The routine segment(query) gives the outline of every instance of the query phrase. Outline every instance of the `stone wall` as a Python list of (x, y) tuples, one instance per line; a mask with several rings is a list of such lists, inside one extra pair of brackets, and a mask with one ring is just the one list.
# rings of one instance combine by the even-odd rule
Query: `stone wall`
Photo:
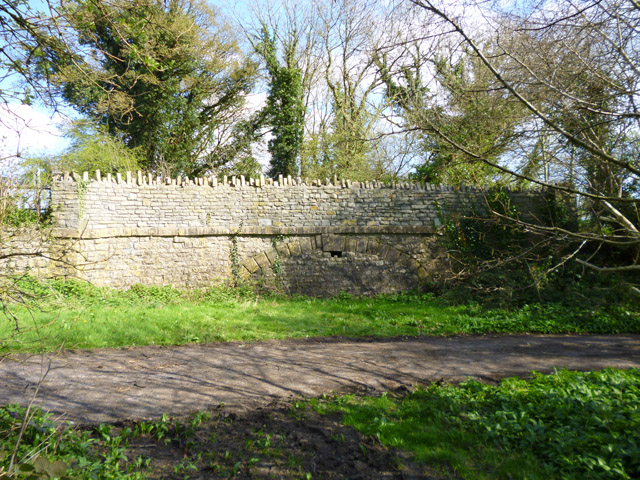
[(111, 179), (77, 181), (69, 176), (59, 178), (53, 183), (52, 196), (56, 226), (73, 229), (106, 230), (172, 231), (177, 228), (202, 233), (238, 230), (241, 225), (245, 230), (263, 233), (298, 231), (304, 227), (380, 227), (384, 229), (409, 227), (430, 228), (437, 227), (440, 216), (483, 209), (483, 200), (476, 190), (407, 184), (390, 185), (343, 182), (319, 186), (300, 184), (279, 186), (277, 182), (250, 184), (246, 181), (233, 179), (225, 184), (212, 185), (211, 181), (202, 179), (196, 184), (192, 181), (168, 185), (164, 182), (140, 176), (146, 181), (128, 183)]
[[(52, 184), (53, 234), (57, 242), (73, 246), (74, 254), (68, 257), (76, 267), (69, 273), (97, 284), (125, 288), (137, 283), (153, 285), (202, 286), (244, 279), (268, 283), (288, 292), (325, 296), (345, 291), (358, 295), (389, 293), (420, 287), (426, 283), (439, 281), (446, 270), (447, 254), (437, 242), (437, 231), (443, 220), (451, 216), (483, 212), (486, 205), (481, 191), (463, 187), (455, 188), (429, 185), (365, 183), (333, 180), (311, 182), (281, 177), (277, 180), (234, 178), (162, 179), (143, 174), (101, 177), (98, 172), (95, 178), (64, 175), (56, 178)], [(524, 210), (533, 212), (541, 195), (514, 191), (511, 198)]]
[(0, 270), (10, 275), (21, 274), (27, 272), (39, 277), (54, 275), (63, 271), (56, 271), (56, 265), (54, 260), (65, 256), (62, 251), (64, 242), (60, 243), (52, 241), (50, 229), (26, 228), (16, 228), (6, 227), (0, 230)]

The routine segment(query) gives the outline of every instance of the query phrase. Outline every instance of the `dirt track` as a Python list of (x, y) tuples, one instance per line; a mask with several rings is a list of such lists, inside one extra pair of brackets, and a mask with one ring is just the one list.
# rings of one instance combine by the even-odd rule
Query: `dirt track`
[(430, 337), (382, 340), (326, 339), (195, 345), (168, 348), (146, 347), (118, 350), (69, 351), (47, 358), (15, 356), (0, 362), (0, 404), (27, 402), (41, 376), (49, 368), (38, 395), (37, 404), (74, 422), (88, 424), (128, 419), (151, 419), (165, 413), (181, 415), (191, 411), (213, 408), (222, 403), (233, 409), (244, 409), (275, 400), (300, 395), (314, 396), (333, 391), (376, 391), (437, 380), (458, 381), (471, 377), (484, 381), (495, 381), (508, 376), (525, 375), (532, 370), (548, 372), (561, 367), (582, 370), (640, 367), (640, 335), (585, 336), (470, 336), (443, 338)]

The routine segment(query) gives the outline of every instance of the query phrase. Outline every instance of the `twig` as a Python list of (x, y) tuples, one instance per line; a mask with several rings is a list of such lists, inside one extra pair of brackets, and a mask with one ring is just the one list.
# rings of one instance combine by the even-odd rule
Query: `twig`
[(575, 251), (571, 254), (565, 257), (561, 262), (554, 266), (550, 268), (546, 271), (547, 274), (550, 273), (566, 263), (568, 261), (577, 255), (582, 248), (587, 242), (587, 240), (584, 240)]
[(601, 272), (608, 272), (631, 271), (635, 271), (640, 270), (640, 265), (631, 265), (615, 267), (601, 267), (580, 259), (576, 259), (576, 262), (589, 268)]
[[(51, 359), (49, 359), (48, 364), (46, 371), (42, 374), (40, 379), (37, 384), (35, 390), (27, 407), (25, 412), (20, 431), (13, 450), (9, 464), (8, 471), (11, 475), (20, 443), (26, 427), (30, 420), (29, 416), (31, 409), (39, 391), (40, 386), (41, 386), (49, 372), (51, 368)], [(44, 363), (44, 354), (41, 361)]]

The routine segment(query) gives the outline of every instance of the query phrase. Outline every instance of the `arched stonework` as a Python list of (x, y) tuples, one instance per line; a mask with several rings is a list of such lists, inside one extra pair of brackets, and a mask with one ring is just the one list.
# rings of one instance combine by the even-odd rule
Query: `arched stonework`
[[(60, 270), (63, 275), (73, 275), (98, 285), (126, 288), (135, 284), (204, 287), (237, 280), (237, 274), (269, 280), (269, 274), (281, 289), (313, 295), (333, 295), (341, 291), (365, 295), (399, 291), (446, 280), (447, 253), (437, 241), (440, 226), (452, 216), (483, 215), (486, 211), (486, 191), (462, 185), (454, 187), (423, 184), (363, 182), (335, 179), (322, 181), (279, 177), (275, 179), (157, 177), (139, 172), (102, 176), (97, 170), (92, 180), (88, 174), (55, 176), (51, 186), (54, 249), (61, 245), (72, 245), (73, 250)], [(548, 200), (555, 201), (546, 192), (507, 192), (514, 205), (533, 219), (546, 217)], [(31, 263), (36, 257), (31, 256), (22, 267), (13, 261), (17, 270), (31, 268), (30, 273), (49, 268)], [(286, 236), (272, 250), (271, 241)]]
[(277, 243), (276, 247), (260, 253), (244, 260), (241, 275), (247, 279), (275, 282), (288, 293), (293, 293), (318, 296), (334, 296), (344, 291), (357, 295), (372, 295), (397, 292), (420, 288), (426, 281), (434, 277), (426, 266), (420, 263), (417, 259), (377, 236), (366, 236), (325, 234), (307, 237), (299, 237)]

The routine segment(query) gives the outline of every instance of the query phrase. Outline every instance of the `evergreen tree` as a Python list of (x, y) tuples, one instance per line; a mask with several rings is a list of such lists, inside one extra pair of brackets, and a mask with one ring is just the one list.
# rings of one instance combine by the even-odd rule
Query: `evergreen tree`
[(54, 81), (62, 97), (80, 112), (104, 126), (110, 134), (120, 137), (128, 147), (143, 149), (143, 167), (169, 174), (197, 175), (211, 169), (209, 159), (219, 146), (234, 139), (221, 139), (219, 135), (229, 123), (237, 121), (246, 93), (252, 88), (256, 65), (244, 59), (229, 28), (207, 5), (197, 0), (115, 0), (108, 2), (100, 0), (75, 0), (65, 4), (61, 11), (68, 30), (75, 33), (77, 46), (75, 58), (61, 58), (41, 64), (41, 71)]
[(304, 116), (305, 112), (303, 100), (303, 78), (301, 70), (296, 64), (295, 57), (297, 43), (293, 33), (291, 42), (284, 46), (284, 64), (280, 63), (277, 55), (275, 35), (270, 35), (268, 29), (263, 24), (260, 40), (254, 43), (255, 50), (264, 60), (269, 77), (269, 92), (266, 108), (266, 122), (270, 125), (273, 138), (269, 141), (268, 148), (271, 155), (269, 175), (274, 177), (280, 174), (285, 176), (297, 174), (297, 162), (304, 136)]

